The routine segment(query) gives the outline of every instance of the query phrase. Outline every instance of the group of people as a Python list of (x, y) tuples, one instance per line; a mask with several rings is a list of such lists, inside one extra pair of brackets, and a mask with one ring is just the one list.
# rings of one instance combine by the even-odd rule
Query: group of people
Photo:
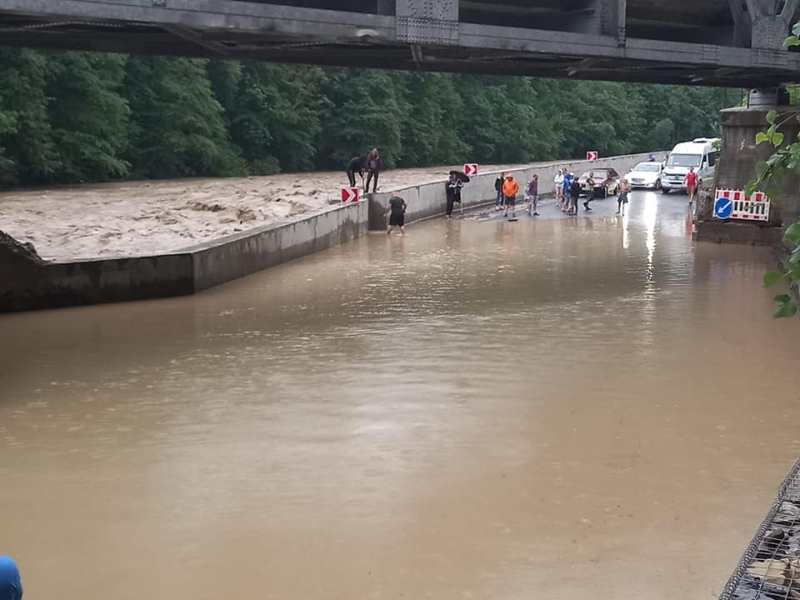
[[(557, 203), (562, 212), (571, 215), (576, 215), (578, 211), (578, 199), (580, 195), (581, 187), (580, 182), (573, 172), (567, 170), (559, 167), (553, 179), (554, 189), (554, 194)], [(588, 206), (588, 200), (584, 205), (587, 210), (591, 210)]]
[[(496, 199), (496, 211), (504, 210), (504, 217), (508, 217), (510, 208), (512, 219), (516, 217), (516, 209), (517, 199), (520, 189), (519, 184), (511, 174), (501, 173), (495, 181)], [(524, 200), (528, 207), (528, 212), (530, 216), (539, 216), (538, 210), (538, 199), (539, 195), (538, 182), (538, 175), (534, 174), (525, 187), (524, 194)]]
[[(562, 211), (569, 215), (577, 215), (579, 199), (582, 191), (582, 186), (578, 177), (573, 173), (564, 168), (559, 168), (553, 178), (554, 194), (557, 204)], [(625, 205), (628, 203), (629, 183), (623, 179), (619, 183), (618, 208), (617, 214), (624, 214)], [(588, 192), (583, 204), (585, 212), (591, 212), (590, 204), (594, 199), (594, 193), (596, 182), (590, 172), (585, 183)]]
[(365, 155), (353, 157), (349, 162), (346, 171), (350, 187), (356, 187), (356, 173), (360, 176), (361, 182), (365, 193), (368, 193), (371, 182), (373, 187), (372, 192), (377, 192), (378, 181), (380, 173), (384, 167), (378, 148), (374, 148)]

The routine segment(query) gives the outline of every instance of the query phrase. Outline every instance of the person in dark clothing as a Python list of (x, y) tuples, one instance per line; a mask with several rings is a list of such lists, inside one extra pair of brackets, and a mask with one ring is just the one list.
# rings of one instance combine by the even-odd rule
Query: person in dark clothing
[(570, 185), (571, 200), (571, 204), (569, 214), (574, 215), (578, 215), (578, 201), (581, 189), (581, 186), (578, 178), (573, 176)]
[(591, 211), (589, 204), (594, 198), (595, 191), (595, 187), (596, 183), (591, 173), (590, 172), (586, 183), (588, 190), (586, 199), (583, 204), (586, 211)]
[(447, 219), (451, 218), (453, 208), (455, 203), (461, 203), (461, 190), (463, 186), (462, 180), (454, 174), (452, 172), (446, 184), (446, 198), (447, 202), (446, 211)]
[(364, 180), (364, 171), (366, 167), (366, 156), (355, 156), (349, 162), (346, 170), (350, 187), (356, 187), (356, 172), (359, 175), (363, 186)]
[(401, 235), (404, 235), (404, 220), (407, 207), (406, 203), (403, 198), (396, 196), (392, 196), (389, 201), (388, 213), (389, 215), (389, 224), (387, 230), (387, 234), (391, 234), (393, 228), (396, 227), (400, 228)]
[(503, 191), (503, 186), (505, 179), (505, 174), (502, 172), (495, 182), (496, 198), (496, 211), (502, 210), (504, 201)]
[(373, 186), (373, 193), (377, 192), (378, 181), (380, 172), (383, 168), (383, 162), (377, 148), (373, 148), (368, 154), (366, 158), (366, 166), (367, 176), (365, 189), (365, 193), (369, 193), (369, 188), (371, 181), (374, 181)]

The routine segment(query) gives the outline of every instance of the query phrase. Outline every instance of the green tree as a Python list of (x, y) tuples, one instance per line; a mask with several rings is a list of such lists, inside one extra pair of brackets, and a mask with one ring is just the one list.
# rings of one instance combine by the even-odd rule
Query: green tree
[(387, 167), (394, 167), (401, 161), (403, 150), (403, 130), (409, 116), (409, 107), (404, 98), (404, 89), (399, 74), (380, 71), (362, 70), (332, 70), (322, 86), (323, 101), (322, 112), (322, 128), (319, 145), (322, 165), (341, 169), (353, 155), (366, 153), (371, 147), (378, 147)]
[(401, 165), (408, 166), (443, 164), (453, 164), (465, 159), (469, 153), (469, 147), (461, 137), (460, 125), (464, 117), (464, 103), (455, 86), (453, 76), (446, 74), (434, 74), (412, 73), (405, 76), (405, 101), (409, 108), (409, 117), (402, 130), (402, 154)]
[(51, 56), (49, 63), (48, 95), (56, 100), (49, 104), (48, 111), (53, 141), (60, 157), (58, 172), (53, 176), (61, 181), (77, 182), (121, 178), (128, 175), (130, 164), (122, 158), (127, 146), (129, 109), (124, 90), (126, 56), (117, 55), (68, 52)]
[(157, 178), (209, 175), (218, 176), (242, 174), (244, 166), (229, 138), (225, 125), (223, 108), (214, 96), (206, 70), (206, 60), (138, 57), (129, 59), (127, 71), (127, 91), (132, 114), (131, 120), (129, 160), (140, 175)]
[(278, 170), (312, 170), (316, 164), (317, 144), (321, 129), (321, 111), (320, 88), (323, 79), (322, 70), (312, 67), (291, 67), (255, 62), (244, 63), (236, 99), (229, 119), (233, 140), (241, 149), (253, 172), (264, 174)]
[(30, 50), (0, 49), (0, 185), (28, 184), (50, 180), (59, 167), (47, 113), (47, 64), (43, 54)]

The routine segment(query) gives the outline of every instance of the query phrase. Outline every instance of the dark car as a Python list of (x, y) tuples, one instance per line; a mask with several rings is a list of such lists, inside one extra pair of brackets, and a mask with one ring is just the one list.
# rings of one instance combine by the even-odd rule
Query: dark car
[[(614, 195), (618, 193), (620, 182), (620, 177), (617, 171), (611, 168), (600, 168), (585, 172), (579, 178), (579, 182), (581, 186), (581, 193), (593, 197), (605, 197)], [(593, 180), (594, 184), (591, 189), (588, 183), (590, 175)]]

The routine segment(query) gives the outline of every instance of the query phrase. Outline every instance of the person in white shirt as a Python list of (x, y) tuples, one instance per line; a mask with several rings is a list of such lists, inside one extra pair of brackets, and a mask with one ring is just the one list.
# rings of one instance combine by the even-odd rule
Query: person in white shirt
[(563, 169), (559, 168), (553, 180), (554, 186), (554, 193), (556, 201), (560, 204), (563, 203), (563, 184), (564, 176)]

